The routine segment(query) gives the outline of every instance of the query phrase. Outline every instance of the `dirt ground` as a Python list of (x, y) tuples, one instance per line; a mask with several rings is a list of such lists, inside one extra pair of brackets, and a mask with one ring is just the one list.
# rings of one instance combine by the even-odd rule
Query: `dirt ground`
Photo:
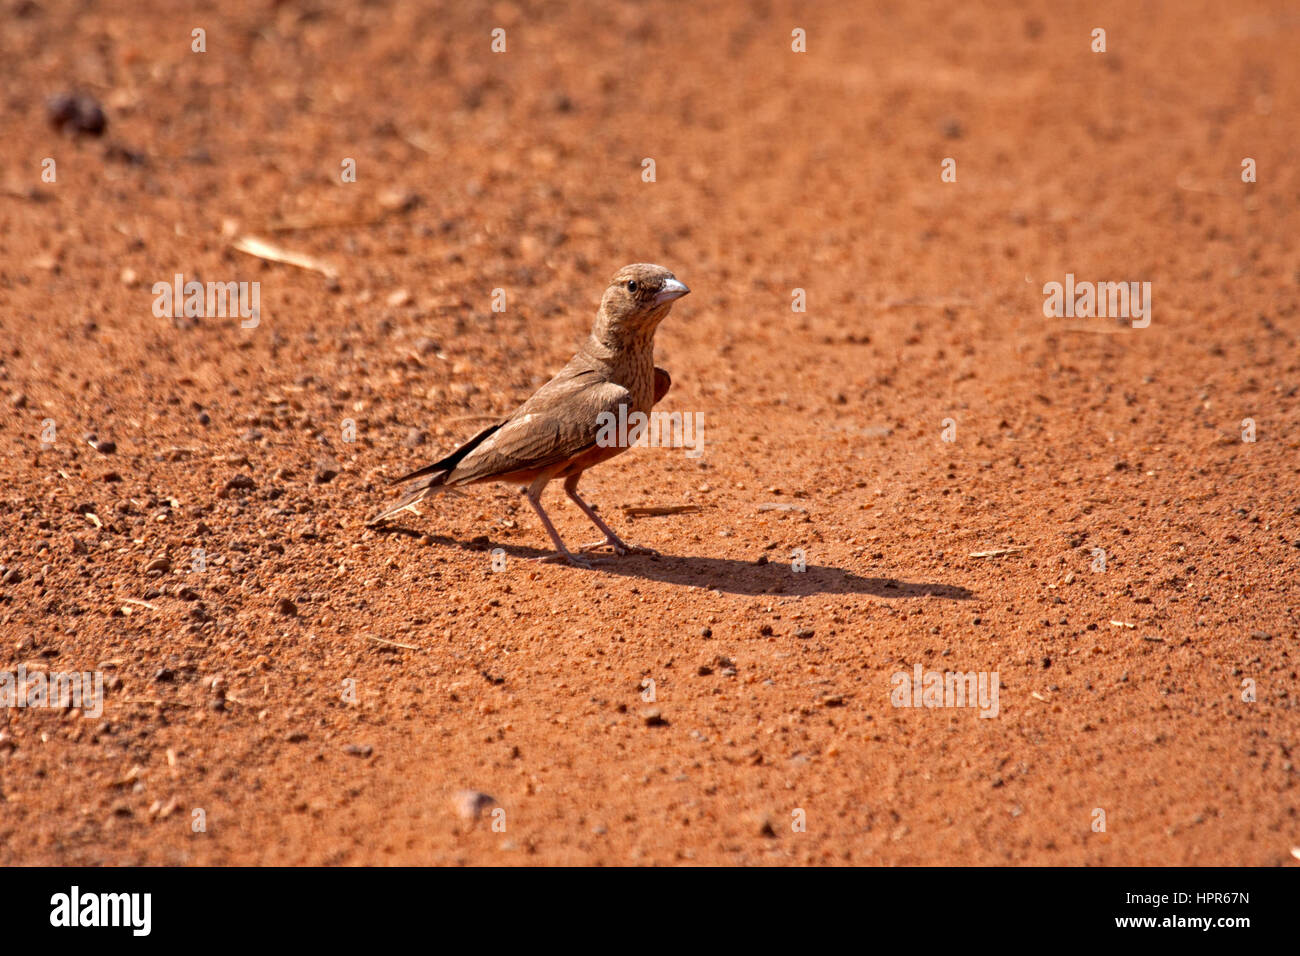
[[(1297, 568), (1300, 564), (1299, 14), (1286, 2), (858, 4), (216, 3), (0, 1), (0, 673), (102, 672), (104, 709), (0, 707), (0, 864), (1298, 864)], [(657, 360), (674, 378), (661, 409), (702, 416), (704, 452), (638, 447), (587, 474), (583, 490), (625, 537), (661, 551), (580, 568), (531, 562), (550, 542), (516, 489), (492, 485), (425, 503), (382, 532), (363, 523), (396, 494), (388, 480), (448, 451), (545, 382), (586, 334), (608, 276), (637, 261), (663, 263), (692, 288), (657, 332)], [(1076, 280), (1151, 283), (1151, 324), (1044, 316), (1044, 284)], [(154, 284), (184, 280), (260, 282), (261, 319), (155, 316)], [(922, 671), (998, 674), (998, 710), (894, 706), (895, 677)], [(85, 91), (108, 118), (102, 136), (53, 127), (47, 97)], [(545, 499), (565, 539), (584, 543), (594, 530), (554, 485)], [(251, 235), (334, 272), (268, 261), (234, 248)], [(698, 506), (678, 514), (638, 517), (629, 507)]]

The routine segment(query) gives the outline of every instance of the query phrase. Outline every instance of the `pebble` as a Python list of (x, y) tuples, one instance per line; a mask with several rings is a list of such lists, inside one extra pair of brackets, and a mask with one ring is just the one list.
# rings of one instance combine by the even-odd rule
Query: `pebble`
[(276, 604), (276, 612), (284, 616), (296, 616), (298, 612), (298, 608), (294, 602), (286, 598), (280, 598)]
[(485, 810), (498, 804), (495, 798), (488, 794), (473, 790), (462, 790), (455, 793), (452, 798), (452, 805), (460, 817), (467, 822), (472, 822), (477, 820)]
[(103, 134), (107, 125), (106, 115), (96, 99), (85, 93), (60, 93), (49, 98), (46, 103), (47, 117), (51, 125), (63, 132), (99, 136)]
[(155, 572), (164, 573), (170, 570), (171, 566), (169, 558), (165, 556), (161, 556), (153, 559), (147, 564), (144, 569), (146, 573)]
[(314, 478), (316, 484), (325, 484), (331, 482), (339, 473), (339, 467), (336, 461), (322, 460), (316, 463)]

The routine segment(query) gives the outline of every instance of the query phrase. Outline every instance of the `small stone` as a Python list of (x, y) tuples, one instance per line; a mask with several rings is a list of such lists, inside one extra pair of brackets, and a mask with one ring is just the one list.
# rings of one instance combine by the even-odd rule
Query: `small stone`
[(331, 482), (339, 473), (339, 467), (337, 463), (329, 460), (322, 460), (317, 462), (314, 474), (314, 482), (317, 484), (325, 484)]
[(642, 710), (642, 715), (644, 722), (647, 727), (667, 726), (669, 722), (662, 716), (661, 711), (657, 708), (646, 708)]
[(298, 612), (298, 608), (294, 602), (286, 598), (280, 598), (276, 603), (276, 610), (280, 615), (287, 616), (296, 616)]
[(226, 490), (250, 490), (256, 487), (255, 483), (251, 476), (244, 474), (236, 474), (229, 479), (225, 486)]
[(808, 628), (800, 628), (794, 632), (794, 637), (800, 639), (808, 639), (815, 636), (815, 630)]
[(452, 806), (463, 820), (467, 822), (475, 822), (485, 810), (497, 805), (497, 801), (490, 795), (476, 790), (460, 790), (452, 796)]
[(210, 416), (206, 411), (202, 411), (197, 416), (198, 423), (204, 426), (210, 425), (211, 420)]
[(344, 752), (349, 755), (361, 758), (369, 758), (373, 752), (373, 747), (369, 745), (359, 745), (351, 744), (344, 747)]
[(171, 568), (170, 559), (166, 556), (160, 556), (153, 559), (145, 565), (144, 569), (146, 573), (156, 572), (163, 573), (169, 572)]
[(112, 454), (116, 452), (116, 443), (110, 440), (100, 440), (95, 434), (88, 434), (84, 438), (90, 446), (102, 454)]
[(62, 132), (95, 136), (101, 136), (106, 128), (107, 120), (103, 109), (95, 98), (85, 93), (61, 93), (49, 98), (46, 104), (47, 118), (51, 125)]
[(420, 204), (421, 200), (419, 194), (406, 190), (394, 187), (383, 191), (378, 198), (380, 205), (386, 210), (403, 212), (411, 210)]

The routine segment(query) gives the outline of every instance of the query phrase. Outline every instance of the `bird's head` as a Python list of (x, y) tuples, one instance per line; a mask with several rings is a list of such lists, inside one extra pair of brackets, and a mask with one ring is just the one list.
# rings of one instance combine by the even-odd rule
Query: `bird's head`
[(667, 314), (675, 300), (691, 291), (668, 270), (661, 266), (642, 263), (625, 266), (614, 275), (602, 298), (601, 310), (607, 323), (611, 326), (630, 333), (652, 331)]

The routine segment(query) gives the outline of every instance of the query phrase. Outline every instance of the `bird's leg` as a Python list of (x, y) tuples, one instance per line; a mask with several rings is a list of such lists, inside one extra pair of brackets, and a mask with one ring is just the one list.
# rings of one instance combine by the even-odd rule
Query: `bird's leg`
[(591, 568), (591, 561), (572, 554), (567, 548), (540, 503), (540, 496), (550, 478), (538, 478), (527, 490), (525, 496), (540, 518), (558, 553), (533, 559), (538, 562), (565, 561), (574, 565)]
[(581, 551), (607, 546), (611, 547), (616, 554), (622, 555), (630, 553), (652, 555), (658, 555), (657, 551), (649, 548), (629, 545), (620, 538), (577, 493), (577, 487), (581, 474), (580, 472), (567, 477), (564, 484), (564, 490), (573, 501), (606, 537), (603, 541), (596, 542), (582, 547)]

